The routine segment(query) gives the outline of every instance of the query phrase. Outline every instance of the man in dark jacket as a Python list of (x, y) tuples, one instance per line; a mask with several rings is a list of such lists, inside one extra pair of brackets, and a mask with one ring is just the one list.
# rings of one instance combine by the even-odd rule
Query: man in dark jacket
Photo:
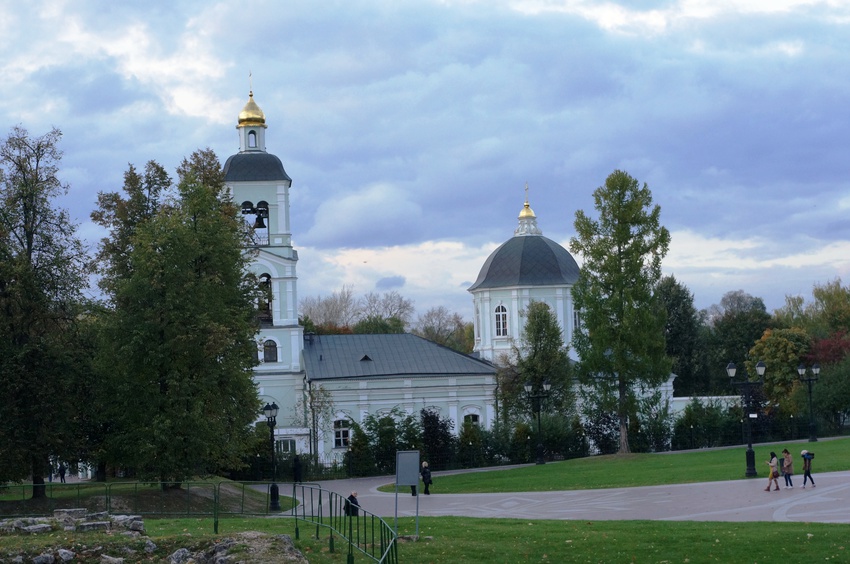
[(359, 504), (356, 491), (352, 491), (350, 495), (345, 502), (344, 511), (345, 515), (353, 517), (357, 517), (359, 514)]

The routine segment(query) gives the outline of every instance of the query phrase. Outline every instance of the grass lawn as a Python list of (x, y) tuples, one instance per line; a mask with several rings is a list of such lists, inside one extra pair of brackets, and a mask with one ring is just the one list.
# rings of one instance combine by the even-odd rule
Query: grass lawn
[[(704, 563), (849, 562), (848, 545), (847, 525), (811, 523), (744, 523), (621, 521), (571, 521), (461, 518), (457, 517), (424, 517), (419, 520), (420, 541), (400, 543), (398, 553), (400, 563), (516, 563), (520, 562), (583, 563)], [(149, 536), (159, 548), (154, 555), (148, 556), (139, 547), (137, 556), (125, 555), (125, 562), (163, 562), (175, 549), (187, 546), (202, 547), (240, 531), (257, 531), (294, 536), (294, 524), (291, 519), (275, 518), (233, 519), (221, 520), (219, 535), (212, 535), (209, 519), (172, 519), (146, 520)], [(21, 537), (0, 536), (0, 559), (23, 542), (34, 556), (40, 548), (61, 545), (79, 548), (83, 546), (125, 546), (128, 540), (100, 532), (82, 534), (58, 532), (52, 535)], [(312, 564), (346, 563), (346, 545), (337, 538), (334, 553), (329, 552), (328, 531), (320, 529), (321, 539), (315, 540), (315, 528), (301, 523), (301, 538), (295, 543)], [(416, 529), (414, 519), (399, 520), (400, 535), (412, 535)], [(369, 562), (355, 551), (355, 563)]]
[[(440, 493), (479, 493), (535, 491), (556, 491), (644, 486), (744, 479), (746, 469), (745, 446), (730, 448), (663, 453), (597, 456), (501, 470), (434, 476), (434, 489)], [(802, 462), (800, 451), (804, 449), (817, 453), (813, 465), (813, 476), (817, 479), (817, 472), (840, 471), (850, 469), (850, 437), (813, 442), (801, 441), (759, 445), (754, 445), (756, 466), (759, 478), (767, 476), (767, 460), (772, 450), (778, 454), (786, 447), (794, 457), (795, 474), (802, 476)], [(380, 491), (393, 492), (395, 487), (391, 484), (381, 487)]]
[[(401, 563), (513, 563), (517, 562), (662, 563), (787, 563), (824, 561), (850, 562), (848, 529), (846, 524), (751, 522), (621, 521), (482, 519), (460, 517), (420, 517), (418, 541), (400, 542), (398, 552)], [(508, 491), (546, 491), (670, 484), (743, 478), (745, 467), (745, 446), (728, 449), (620, 456), (602, 456), (508, 469), (435, 477), (435, 487), (441, 493), (466, 493)], [(244, 530), (294, 535), (295, 523), (289, 518), (222, 518), (217, 536), (212, 533), (212, 518), (146, 518), (147, 533), (159, 548), (154, 556), (127, 556), (124, 562), (162, 562), (172, 551), (184, 546), (202, 546)], [(805, 441), (755, 446), (759, 479), (765, 476), (767, 453), (787, 448), (794, 454), (797, 473), (801, 473), (800, 449), (816, 451), (813, 474), (850, 469), (850, 437), (809, 443)], [(124, 546), (128, 540), (104, 533), (56, 533), (25, 537), (0, 534), (0, 561), (23, 545), (34, 555), (41, 547), (109, 545)], [(328, 530), (319, 528), (320, 539), (315, 539), (316, 527), (302, 522), (296, 545), (312, 563), (346, 563), (346, 545), (337, 538), (334, 553), (329, 553)], [(409, 536), (415, 533), (414, 519), (399, 519), (399, 535)], [(355, 563), (369, 561), (355, 552)], [(241, 491), (230, 494), (241, 504)], [(262, 493), (252, 503), (264, 503)]]

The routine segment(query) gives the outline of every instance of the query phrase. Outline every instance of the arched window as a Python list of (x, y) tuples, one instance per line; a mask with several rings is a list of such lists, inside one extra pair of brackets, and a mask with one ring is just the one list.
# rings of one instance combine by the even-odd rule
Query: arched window
[(257, 146), (257, 136), (255, 131), (250, 131), (248, 134), (248, 147), (251, 148), (256, 148)]
[(271, 304), (272, 298), (271, 277), (267, 272), (259, 276), (259, 286), (261, 293), (258, 306), (258, 316), (261, 322), (271, 322), (272, 320)]
[(472, 414), (467, 414), (463, 416), (464, 423), (470, 423), (475, 425), (479, 425), (479, 416), (478, 414), (470, 413)]
[(278, 362), (278, 355), (277, 344), (272, 340), (265, 340), (263, 348), (263, 358), (264, 362)]
[(498, 305), (495, 311), (496, 331), (496, 337), (504, 337), (508, 336), (507, 309), (502, 305)]

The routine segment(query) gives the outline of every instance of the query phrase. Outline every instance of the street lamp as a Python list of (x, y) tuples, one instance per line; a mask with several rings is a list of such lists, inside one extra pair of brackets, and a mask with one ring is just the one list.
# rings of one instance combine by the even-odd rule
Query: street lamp
[(816, 363), (811, 366), (812, 377), (806, 377), (807, 369), (802, 363), (798, 366), (797, 371), (801, 381), (806, 382), (808, 386), (809, 412), (809, 419), (810, 435), (809, 442), (817, 442), (815, 421), (813, 415), (812, 392), (812, 384), (817, 381), (820, 370), (820, 366)]
[(753, 390), (762, 386), (766, 366), (763, 361), (759, 361), (756, 365), (756, 370), (759, 378), (756, 382), (748, 379), (741, 381), (735, 381), (734, 378), (736, 374), (737, 368), (735, 364), (731, 362), (727, 365), (726, 370), (732, 385), (741, 388), (744, 401), (744, 412), (746, 424), (746, 431), (748, 447), (746, 453), (746, 477), (754, 477), (758, 475), (755, 466), (755, 455), (752, 445), (752, 439), (750, 418), (757, 418), (757, 413), (752, 413), (753, 395)]
[(276, 460), (275, 451), (274, 428), (276, 424), (276, 418), (279, 408), (275, 402), (271, 404), (266, 404), (263, 411), (267, 419), (267, 423), (270, 430), (270, 438), (272, 470), (272, 483), (270, 489), (270, 511), (281, 511), (279, 499), (279, 489), (276, 483)]
[(524, 383), (524, 389), (529, 399), (532, 403), (532, 410), (537, 416), (537, 439), (536, 464), (540, 465), (545, 464), (544, 452), (542, 440), (541, 419), (541, 412), (542, 400), (548, 397), (551, 388), (551, 384), (548, 379), (542, 383), (543, 390), (535, 394), (532, 394), (533, 386), (531, 382)]

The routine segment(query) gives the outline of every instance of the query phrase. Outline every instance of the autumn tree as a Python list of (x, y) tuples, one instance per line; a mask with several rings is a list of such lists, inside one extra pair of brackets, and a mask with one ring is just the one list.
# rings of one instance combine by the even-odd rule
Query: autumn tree
[(666, 317), (663, 305), (654, 291), (661, 277), (661, 262), (669, 247), (670, 235), (667, 229), (660, 225), (660, 206), (653, 205), (650, 189), (619, 169), (608, 176), (604, 186), (597, 188), (593, 195), (599, 218), (594, 221), (581, 210), (576, 212), (575, 227), (577, 235), (570, 240), (571, 251), (583, 257), (584, 263), (572, 292), (575, 308), (581, 312), (582, 328), (574, 333), (573, 346), (579, 358), (578, 373), (582, 383), (616, 398), (619, 427), (619, 453), (630, 453), (628, 437), (629, 418), (637, 409), (637, 393), (640, 387), (655, 387), (669, 377), (671, 363), (666, 355), (664, 332)]
[(474, 343), (469, 337), (468, 325), (472, 324), (465, 322), (460, 314), (451, 312), (444, 306), (436, 306), (431, 308), (417, 318), (413, 328), (412, 333), (436, 343), (468, 355), (472, 350)]
[(792, 392), (800, 385), (797, 370), (798, 365), (802, 362), (811, 345), (811, 339), (805, 331), (799, 328), (767, 330), (754, 345), (749, 352), (746, 366), (750, 374), (755, 373), (755, 364), (761, 360), (766, 366), (763, 388), (765, 397), (774, 405), (779, 405), (786, 410), (796, 411), (791, 401)]
[[(142, 197), (132, 170), (125, 186), (126, 196), (102, 195), (99, 220), (111, 230), (109, 240), (100, 247), (109, 264), (107, 289), (114, 308), (107, 322), (111, 343), (101, 351), (115, 372), (119, 418), (108, 445), (113, 459), (134, 468), (140, 477), (180, 482), (200, 471), (237, 466), (252, 443), (251, 427), (260, 407), (251, 372), (257, 361), (255, 304), (257, 284), (246, 268), (250, 257), (243, 253), (244, 233), (234, 203), (229, 199), (218, 160), (210, 150), (196, 152), (178, 168), (179, 183), (173, 196), (162, 200)], [(123, 213), (130, 209), (144, 210), (147, 204), (154, 208), (152, 213)], [(162, 191), (164, 179), (152, 181)]]
[(86, 375), (90, 361), (84, 346), (79, 321), (84, 315), (82, 290), (86, 287), (87, 258), (75, 225), (66, 211), (56, 206), (56, 200), (68, 192), (69, 187), (59, 179), (59, 165), (63, 154), (58, 147), (62, 134), (55, 128), (40, 137), (31, 136), (22, 126), (13, 127), (0, 147), (0, 389), (4, 390), (0, 408), (0, 482), (33, 479), (33, 498), (45, 496), (44, 476), (48, 474), (48, 457), (77, 461), (80, 454), (77, 422), (87, 405), (78, 393), (80, 380)]

